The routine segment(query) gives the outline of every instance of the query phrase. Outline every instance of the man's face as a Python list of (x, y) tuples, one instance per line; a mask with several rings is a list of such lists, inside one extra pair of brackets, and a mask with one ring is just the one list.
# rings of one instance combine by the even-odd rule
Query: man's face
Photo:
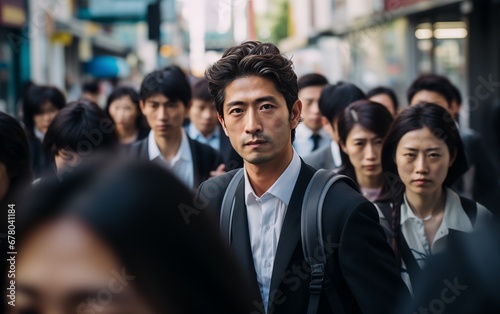
[(309, 86), (303, 88), (299, 91), (298, 96), (301, 101), (303, 105), (302, 115), (303, 123), (315, 133), (322, 128), (321, 115), (319, 108), (318, 103), (321, 93), (323, 89), (323, 86)]
[(193, 99), (192, 104), (189, 110), (189, 119), (200, 132), (206, 137), (213, 133), (218, 124), (217, 117), (217, 112), (213, 102), (200, 99)]
[(439, 93), (433, 91), (425, 90), (421, 90), (414, 95), (411, 101), (410, 106), (417, 104), (420, 102), (425, 102), (437, 104), (445, 109), (453, 116), (453, 112), (450, 107), (445, 97)]
[(59, 109), (55, 107), (52, 103), (48, 101), (41, 106), (40, 111), (39, 113), (33, 116), (34, 126), (40, 131), (44, 134), (46, 133), (48, 128), (53, 120), (55, 118), (59, 111)]
[(299, 122), (301, 107), (301, 102), (297, 101), (294, 105), (291, 112), (289, 112), (283, 95), (278, 92), (270, 80), (256, 76), (237, 78), (225, 88), (225, 100), (223, 106), (224, 117), (218, 116), (225, 132), (234, 148), (246, 163), (260, 165), (278, 160), (283, 160), (292, 152), (291, 139), (291, 130), (295, 128)]
[(156, 94), (143, 101), (141, 99), (140, 106), (142, 112), (146, 118), (149, 125), (154, 132), (155, 137), (159, 137), (172, 138), (172, 137), (181, 136), (181, 132), (185, 114), (185, 106), (180, 100), (174, 101), (161, 94)]

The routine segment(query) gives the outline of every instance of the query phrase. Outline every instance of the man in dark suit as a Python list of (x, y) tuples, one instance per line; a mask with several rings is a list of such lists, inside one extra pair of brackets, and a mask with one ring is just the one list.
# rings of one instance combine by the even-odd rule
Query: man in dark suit
[[(488, 208), (496, 209), (499, 201), (498, 193), (500, 190), (499, 181), (499, 176), (495, 165), (490, 157), (494, 152), (486, 150), (481, 134), (466, 128), (460, 128), (460, 135), (463, 142), (469, 166), (468, 170), (453, 188), (466, 197), (473, 199)], [(448, 111), (452, 117), (458, 118), (459, 113), (462, 101), (461, 96), (459, 91), (446, 77), (433, 74), (427, 74), (419, 77), (412, 83), (407, 92), (408, 101), (410, 105), (414, 105), (420, 102), (429, 102), (434, 103), (442, 107)], [(498, 211), (493, 214), (499, 215)]]
[(232, 147), (228, 137), (223, 132), (218, 122), (216, 109), (213, 103), (213, 99), (208, 90), (208, 81), (204, 78), (198, 78), (192, 85), (192, 103), (189, 109), (189, 117), (190, 123), (185, 127), (188, 134), (191, 138), (202, 143), (209, 145), (220, 153), (221, 157), (223, 158), (224, 164), (220, 170), (225, 170), (227, 171), (243, 167), (243, 160)]
[(326, 86), (322, 91), (318, 102), (322, 117), (324, 127), (330, 134), (333, 140), (328, 146), (319, 149), (304, 157), (304, 161), (309, 165), (316, 169), (325, 169), (338, 171), (345, 163), (346, 158), (348, 158), (340, 148), (338, 130), (337, 126), (339, 117), (345, 109), (352, 103), (358, 100), (366, 99), (364, 92), (354, 84), (346, 82), (338, 82), (338, 84)]
[(156, 162), (170, 169), (188, 188), (196, 188), (202, 182), (210, 177), (210, 173), (223, 163), (222, 159), (218, 153), (211, 147), (191, 139), (186, 133), (182, 127), (183, 120), (191, 102), (191, 90), (185, 74), (177, 66), (171, 66), (161, 70), (155, 71), (147, 75), (142, 82), (140, 90), (140, 107), (151, 129), (149, 136), (142, 140), (133, 144), (130, 150), (130, 155)]
[[(220, 123), (235, 149), (244, 158), (244, 174), (234, 195), (227, 196), (234, 199), (230, 247), (246, 274), (254, 293), (254, 313), (307, 313), (310, 291), (310, 267), (304, 259), (301, 240), (301, 207), (306, 187), (316, 170), (304, 163), (293, 149), (292, 144), (295, 129), (299, 122), (302, 105), (297, 94), (297, 81), (292, 62), (283, 56), (274, 44), (249, 41), (225, 51), (221, 59), (206, 71), (210, 92), (214, 97)], [(335, 303), (347, 313), (391, 313), (401, 293), (406, 297), (408, 293), (400, 277), (395, 258), (385, 238), (375, 207), (344, 182), (338, 182), (328, 191), (323, 211), (322, 229), (325, 243), (327, 286), (336, 290), (340, 300)], [(236, 170), (207, 181), (200, 186), (195, 203), (202, 207), (212, 208), (219, 215), (222, 201), (229, 183)], [(322, 293), (317, 313), (333, 313), (328, 300)]]

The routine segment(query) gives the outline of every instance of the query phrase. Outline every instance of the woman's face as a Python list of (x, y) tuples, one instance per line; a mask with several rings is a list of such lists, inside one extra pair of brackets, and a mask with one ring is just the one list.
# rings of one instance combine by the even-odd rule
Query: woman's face
[(424, 127), (424, 128), (408, 132), (401, 138), (397, 146), (395, 157), (398, 172), (401, 179), (405, 186), (406, 192), (423, 197), (437, 193), (441, 193), (443, 183), (454, 160), (454, 156), (451, 156), (448, 148), (445, 142), (434, 135), (430, 128)]
[(39, 113), (34, 115), (33, 118), (34, 122), (34, 126), (41, 132), (45, 134), (49, 126), (59, 111), (59, 109), (55, 107), (52, 103), (48, 101), (42, 105)]
[(18, 250), (15, 278), (16, 296), (16, 307), (8, 306), (10, 313), (38, 313), (42, 314), (65, 313), (98, 313), (102, 314), (135, 313), (153, 313), (134, 287), (134, 275), (120, 263), (109, 247), (102, 242), (96, 235), (83, 225), (75, 220), (68, 218), (62, 218), (44, 224), (32, 231), (21, 245)]
[(349, 133), (346, 139), (346, 143), (342, 145), (342, 149), (349, 157), (349, 159), (354, 168), (357, 177), (371, 177), (380, 176), (382, 172), (381, 163), (381, 154), (383, 139), (379, 137), (374, 133), (364, 128), (356, 123)]
[(139, 112), (137, 108), (132, 101), (129, 96), (123, 96), (111, 102), (109, 109), (109, 113), (115, 123), (118, 127), (129, 129), (135, 127), (135, 123)]

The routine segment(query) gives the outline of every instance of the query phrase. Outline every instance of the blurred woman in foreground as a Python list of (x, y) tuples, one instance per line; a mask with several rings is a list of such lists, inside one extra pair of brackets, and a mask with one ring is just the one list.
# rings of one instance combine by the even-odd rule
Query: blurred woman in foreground
[(34, 202), (26, 205), (19, 220), (19, 231), (16, 279), (17, 303), (15, 307), (8, 307), (11, 313), (126, 313), (248, 313), (245, 289), (240, 276), (226, 250), (220, 242), (217, 229), (204, 209), (193, 205), (193, 196), (172, 174), (152, 163), (136, 163), (123, 166), (105, 166), (100, 160), (97, 167), (89, 167), (87, 161), (60, 182), (51, 177), (36, 186), (29, 196)]

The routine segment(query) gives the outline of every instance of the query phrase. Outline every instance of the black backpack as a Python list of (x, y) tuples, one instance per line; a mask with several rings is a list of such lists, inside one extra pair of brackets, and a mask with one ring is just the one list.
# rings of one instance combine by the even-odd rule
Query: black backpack
[[(311, 179), (306, 189), (302, 205), (301, 222), (301, 237), (304, 257), (311, 269), (310, 295), (307, 314), (313, 314), (317, 312), (322, 291), (328, 299), (332, 311), (337, 314), (341, 314), (345, 313), (344, 309), (337, 292), (334, 287), (330, 279), (325, 272), (326, 257), (323, 238), (322, 225), (322, 216), (324, 200), (331, 186), (336, 182), (340, 180), (345, 182), (356, 190), (360, 191), (352, 179), (346, 176), (338, 174), (330, 170), (321, 169), (316, 172)], [(220, 217), (220, 226), (223, 238), (229, 245), (231, 241), (232, 219), (234, 207), (234, 197), (238, 184), (243, 177), (243, 169), (239, 169), (230, 182), (226, 190), (222, 203)], [(315, 252), (316, 247), (322, 248)]]

